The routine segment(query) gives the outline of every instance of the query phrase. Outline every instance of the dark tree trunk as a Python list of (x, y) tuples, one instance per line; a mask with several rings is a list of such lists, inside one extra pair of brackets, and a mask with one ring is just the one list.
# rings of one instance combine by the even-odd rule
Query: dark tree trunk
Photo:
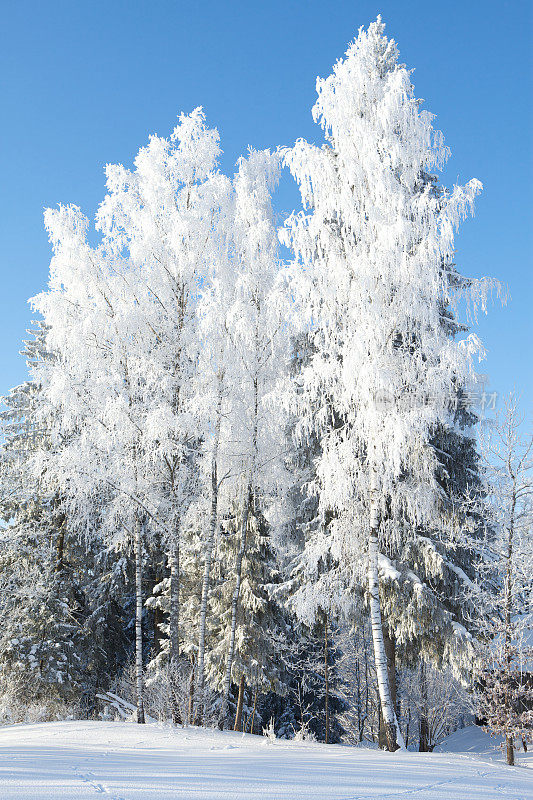
[(160, 627), (164, 620), (163, 610), (157, 606), (154, 610), (153, 619), (153, 643), (154, 657), (158, 654), (160, 650), (161, 635), (161, 631)]
[(65, 514), (61, 514), (58, 519), (59, 526), (56, 544), (56, 558), (55, 571), (60, 572), (64, 569), (64, 553), (65, 539), (67, 523)]
[(192, 725), (194, 718), (194, 700), (195, 678), (195, 666), (194, 659), (191, 663), (191, 668), (189, 682), (189, 691), (188, 714), (188, 723)]
[(326, 613), (324, 625), (324, 665), (325, 687), (325, 744), (329, 743), (329, 681), (328, 658), (328, 617)]
[(252, 710), (251, 719), (249, 727), (249, 733), (253, 733), (254, 722), (255, 716), (257, 699), (258, 691), (257, 686), (254, 693), (253, 709)]
[(420, 716), (419, 747), (419, 752), (427, 752), (430, 750), (429, 743), (429, 725), (427, 713), (427, 685), (424, 661), (421, 662), (420, 679), (421, 705)]
[(143, 695), (144, 693), (143, 672), (143, 636), (142, 627), (143, 605), (142, 582), (142, 541), (143, 527), (140, 521), (136, 519), (135, 526), (135, 575), (136, 597), (135, 631), (136, 635), (135, 648), (136, 678), (136, 697), (137, 721), (140, 725), (145, 723), (144, 701)]
[(222, 705), (220, 715), (219, 728), (224, 729), (228, 712), (228, 707), (232, 668), (234, 659), (236, 627), (241, 583), (242, 579), (242, 566), (246, 550), (248, 518), (252, 508), (253, 498), (253, 492), (251, 479), (248, 484), (241, 525), (241, 542), (237, 556), (235, 569), (236, 577), (236, 583), (232, 598), (232, 612), (231, 617), (230, 638), (226, 666), (226, 673), (224, 685)]
[(180, 606), (180, 560), (179, 523), (176, 527), (176, 537), (170, 545), (169, 559), (170, 571), (170, 613), (169, 617), (170, 629), (170, 694), (173, 724), (181, 724), (181, 718), (179, 703), (180, 645), (179, 618)]
[(513, 766), (515, 765), (514, 752), (514, 745), (512, 736), (506, 736), (506, 741), (507, 764)]
[(395, 660), (396, 655), (395, 646), (395, 638), (394, 634), (389, 632), (388, 628), (384, 628), (384, 642), (387, 659), (387, 665), (390, 689), (392, 703), (395, 710), (396, 710), (397, 705), (396, 665)]
[(242, 717), (243, 707), (244, 693), (245, 683), (244, 672), (240, 679), (236, 713), (234, 727), (234, 731), (242, 732)]

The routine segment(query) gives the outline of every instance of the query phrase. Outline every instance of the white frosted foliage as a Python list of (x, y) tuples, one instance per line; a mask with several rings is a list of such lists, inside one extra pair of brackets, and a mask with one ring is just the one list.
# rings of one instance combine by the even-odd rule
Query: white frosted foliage
[[(427, 171), (443, 165), (449, 153), (439, 132), (432, 128), (432, 115), (420, 108), (406, 66), (399, 64), (396, 44), (385, 37), (380, 19), (360, 34), (328, 78), (317, 80), (318, 98), (312, 113), (325, 132), (326, 143), (320, 148), (301, 139), (284, 157), (300, 188), (305, 210), (288, 217), (281, 235), (295, 255), (286, 278), (294, 299), (294, 323), (309, 330), (315, 353), (298, 376), (291, 403), (300, 417), (299, 430), (302, 437), (311, 432), (320, 436), (321, 452), (317, 465), (318, 485), (322, 507), (342, 516), (368, 497), (371, 473), (377, 474), (380, 512), (391, 502), (393, 515), (403, 514), (415, 525), (431, 521), (440, 492), (434, 479), (435, 461), (429, 438), (437, 423), (450, 424), (456, 386), (469, 386), (476, 380), (472, 360), (484, 354), (476, 336), (453, 340), (442, 325), (442, 310), (468, 291), (473, 298), (483, 295), (485, 283), (464, 280), (454, 269), (454, 229), (471, 210), (482, 185), (476, 179), (450, 192), (439, 187)], [(343, 549), (350, 551), (350, 535), (336, 522)]]

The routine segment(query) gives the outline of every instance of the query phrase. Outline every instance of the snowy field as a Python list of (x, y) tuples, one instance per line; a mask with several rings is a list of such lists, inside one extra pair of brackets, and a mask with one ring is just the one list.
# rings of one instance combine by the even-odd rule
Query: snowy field
[(104, 800), (303, 800), (313, 798), (320, 800), (391, 800), (397, 798), (422, 800), (533, 800), (533, 770), (524, 768), (528, 761), (533, 766), (531, 755), (518, 757), (522, 767), (506, 768), (490, 739), (477, 729), (467, 729), (453, 735), (439, 753), (429, 754), (406, 753), (390, 754), (375, 750), (282, 741), (271, 742), (261, 737), (196, 729), (173, 730), (157, 725), (138, 726), (133, 723), (93, 722), (59, 722), (7, 727), (0, 730), (0, 800), (94, 800), (99, 796)]

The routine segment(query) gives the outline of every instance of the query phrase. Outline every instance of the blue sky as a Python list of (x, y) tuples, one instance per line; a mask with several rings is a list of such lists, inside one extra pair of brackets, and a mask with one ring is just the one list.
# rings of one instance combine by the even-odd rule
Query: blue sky
[[(1, 327), (2, 357), (0, 395), (25, 378), (25, 364), (18, 354), (31, 314), (26, 300), (46, 286), (50, 251), (42, 222), (43, 209), (61, 202), (77, 204), (91, 217), (103, 195), (105, 162), (130, 162), (150, 133), (169, 134), (179, 113), (203, 104), (210, 125), (218, 127), (224, 152), (222, 169), (231, 172), (238, 156), (250, 145), (260, 148), (291, 144), (300, 136), (320, 141), (320, 132), (311, 119), (316, 75), (325, 76), (359, 28), (382, 14), (389, 34), (399, 43), (402, 61), (415, 68), (413, 79), (418, 97), (424, 98), (453, 153), (443, 179), (448, 185), (477, 177), (485, 184), (474, 219), (466, 222), (457, 241), (457, 263), (463, 274), (494, 276), (509, 286), (511, 299), (504, 308), (496, 301), (477, 327), (489, 354), (481, 369), (490, 376), (489, 386), (502, 395), (514, 388), (522, 393), (525, 413), (530, 417), (533, 403), (532, 339), (533, 330), (532, 251), (532, 23), (530, 2), (391, 0), (377, 2), (338, 0), (187, 2), (173, 0), (57, 2), (3, 1), (0, 40), (0, 156), (1, 168), (0, 211)], [(276, 201), (280, 215), (298, 204), (298, 195), (286, 177)]]

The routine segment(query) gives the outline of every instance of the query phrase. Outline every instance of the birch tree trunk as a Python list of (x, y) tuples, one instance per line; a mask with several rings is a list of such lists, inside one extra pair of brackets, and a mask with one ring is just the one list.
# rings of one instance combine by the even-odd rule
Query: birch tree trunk
[[(242, 573), (242, 564), (246, 549), (246, 542), (248, 519), (253, 499), (253, 481), (255, 477), (255, 467), (257, 459), (258, 437), (258, 377), (256, 372), (253, 382), (254, 399), (253, 416), (252, 449), (252, 456), (246, 497), (244, 505), (241, 529), (241, 542), (236, 562), (236, 584), (232, 600), (232, 609), (230, 637), (224, 686), (223, 700), (219, 722), (219, 727), (224, 728), (226, 721), (233, 661), (234, 657), (236, 625)], [(258, 351), (258, 331), (256, 327), (256, 355)]]
[(385, 729), (388, 750), (392, 752), (398, 749), (405, 749), (403, 738), (400, 731), (391, 695), (388, 673), (388, 664), (385, 648), (379, 594), (379, 567), (378, 563), (379, 551), (378, 542), (379, 512), (377, 500), (377, 477), (373, 469), (371, 479), (371, 500), (368, 573), (370, 615), (371, 621), (375, 663), (378, 685), (379, 696)]
[(198, 713), (196, 722), (201, 725), (204, 713), (205, 651), (206, 625), (207, 610), (214, 545), (216, 537), (218, 501), (218, 493), (219, 489), (218, 482), (217, 465), (220, 436), (222, 404), (222, 377), (220, 377), (216, 419), (215, 436), (213, 446), (211, 473), (211, 507), (208, 537), (206, 544), (205, 559), (199, 620), (198, 671), (197, 679), (198, 683)]
[(136, 595), (136, 610), (135, 625), (136, 641), (135, 650), (136, 672), (136, 694), (137, 716), (137, 723), (141, 724), (145, 723), (144, 705), (143, 696), (144, 692), (143, 681), (143, 647), (142, 624), (143, 606), (142, 583), (142, 532), (143, 528), (139, 520), (136, 520), (135, 527), (135, 573)]
[(236, 583), (232, 599), (232, 607), (230, 636), (226, 667), (226, 673), (223, 694), (223, 701), (220, 716), (219, 726), (224, 729), (227, 715), (233, 662), (234, 658), (236, 626), (241, 582), (242, 578), (242, 564), (246, 549), (246, 543), (248, 520), (253, 495), (252, 486), (250, 481), (247, 488), (247, 495), (243, 510), (243, 514), (241, 526), (241, 541), (239, 551), (237, 557), (235, 570), (236, 574)]
[[(394, 635), (388, 631), (387, 627), (383, 625), (383, 635), (385, 652), (387, 659), (387, 664), (389, 687), (392, 705), (395, 711), (397, 707), (396, 690), (395, 648), (395, 642)], [(379, 715), (379, 728), (378, 739), (380, 748), (388, 747), (388, 743), (382, 710), (380, 704)]]
[(179, 630), (179, 593), (180, 589), (179, 558), (179, 534), (176, 528), (175, 538), (170, 544), (169, 562), (171, 575), (170, 580), (170, 654), (169, 662), (170, 670), (170, 683), (172, 719), (176, 725), (181, 722), (179, 707), (179, 699), (178, 695), (180, 643)]
[[(504, 644), (505, 648), (506, 682), (507, 686), (506, 697), (507, 712), (512, 712), (512, 699), (509, 687), (512, 667), (512, 576), (514, 525), (517, 493), (516, 486), (516, 480), (509, 458), (508, 463), (508, 469), (512, 479), (512, 485), (511, 504), (507, 543), (505, 585), (505, 604), (504, 617), (505, 621)], [(506, 737), (506, 753), (508, 765), (514, 766), (515, 762), (513, 736), (508, 733)]]

